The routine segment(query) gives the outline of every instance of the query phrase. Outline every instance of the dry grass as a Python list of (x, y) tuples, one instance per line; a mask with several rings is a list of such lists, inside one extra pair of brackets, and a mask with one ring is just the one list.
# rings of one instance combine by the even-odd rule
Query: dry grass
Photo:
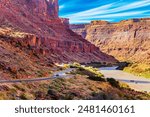
[(0, 68), (0, 76), (1, 80), (4, 79), (18, 79), (29, 78), (42, 77), (51, 75), (52, 71), (51, 68), (55, 66), (52, 64), (51, 60), (47, 58), (41, 54), (39, 54), (32, 49), (22, 45), (26, 44), (26, 42), (27, 38), (25, 38), (24, 37), (29, 36), (31, 35), (23, 32), (19, 32), (13, 29), (5, 27), (2, 28), (0, 27)]
[(150, 78), (150, 64), (141, 64), (143, 63), (139, 64), (136, 63), (132, 64), (128, 67), (125, 68), (124, 71), (135, 74), (136, 75), (141, 76), (146, 78)]
[(79, 64), (74, 64), (70, 66), (77, 69), (75, 70), (77, 71), (74, 71), (71, 73), (76, 75), (77, 74), (84, 75), (88, 76), (89, 79), (97, 81), (105, 81), (103, 74), (101, 74), (101, 72), (96, 68), (90, 67), (82, 66)]
[(57, 79), (49, 81), (36, 82), (32, 83), (27, 83), (7, 84), (0, 85), (0, 99), (3, 100), (13, 99), (16, 100), (20, 99), (23, 100), (33, 100), (37, 99), (52, 100), (63, 100), (88, 99), (92, 99), (105, 100), (112, 99), (110, 100), (119, 99), (150, 99), (150, 95), (132, 90), (128, 88), (126, 88), (126, 85), (122, 85), (122, 86), (118, 88), (119, 87), (114, 86), (108, 82), (96, 81), (89, 79), (84, 75), (76, 75), (72, 78), (68, 79)]

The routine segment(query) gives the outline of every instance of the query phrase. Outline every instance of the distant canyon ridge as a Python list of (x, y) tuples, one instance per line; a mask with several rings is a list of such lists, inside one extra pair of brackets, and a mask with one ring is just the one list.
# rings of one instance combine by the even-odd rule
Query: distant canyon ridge
[(136, 19), (124, 20), (120, 22), (116, 23), (112, 23), (105, 21), (93, 21), (89, 24), (76, 24), (70, 25), (70, 27), (72, 30), (80, 35), (84, 38), (92, 43), (98, 47), (104, 52), (115, 57), (117, 59), (121, 61), (139, 62), (142, 63), (150, 63), (150, 18), (139, 18), (141, 19)]

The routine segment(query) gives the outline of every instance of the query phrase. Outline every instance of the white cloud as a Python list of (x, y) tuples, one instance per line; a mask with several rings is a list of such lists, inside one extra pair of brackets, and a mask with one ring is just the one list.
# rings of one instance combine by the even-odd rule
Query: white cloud
[(64, 5), (60, 5), (59, 8), (61, 10), (66, 6)]
[[(145, 7), (150, 5), (150, 0), (138, 0), (138, 1), (130, 3), (127, 3), (127, 0), (126, 2), (120, 1), (120, 3), (117, 2), (108, 4), (87, 10), (79, 12), (73, 14), (69, 14), (62, 17), (65, 17), (70, 18), (71, 22), (76, 22), (76, 23), (80, 22), (78, 23), (86, 22), (86, 23), (90, 21), (90, 19), (93, 19), (100, 18), (98, 19), (102, 18), (107, 19), (112, 18), (125, 17), (134, 16), (132, 17), (137, 16), (141, 16), (145, 13), (150, 14), (150, 10), (143, 10), (137, 9), (139, 10), (133, 10), (135, 9)], [(63, 9), (63, 6), (59, 6), (62, 7)]]

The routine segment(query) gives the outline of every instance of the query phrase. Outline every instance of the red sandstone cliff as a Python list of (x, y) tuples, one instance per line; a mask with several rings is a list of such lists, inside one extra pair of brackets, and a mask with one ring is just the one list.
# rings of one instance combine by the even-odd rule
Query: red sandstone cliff
[[(12, 27), (20, 31), (33, 34), (37, 37), (32, 40), (31, 38), (32, 45), (34, 47), (43, 49), (43, 46), (48, 49), (55, 50), (53, 51), (58, 52), (60, 51), (63, 55), (63, 51), (65, 53), (78, 52), (80, 57), (79, 58), (76, 53), (76, 57), (65, 57), (70, 59), (67, 60), (73, 60), (83, 62), (93, 61), (97, 61), (104, 60), (101, 58), (106, 58), (106, 62), (108, 59), (108, 61), (113, 60), (113, 58), (99, 52), (98, 48), (91, 44), (87, 41), (82, 39), (82, 37), (72, 32), (68, 27), (68, 19), (64, 19), (58, 18), (58, 0), (48, 0), (50, 1), (44, 0), (1, 0), (0, 13), (1, 13), (0, 22), (0, 26), (4, 25)], [(88, 53), (92, 56), (93, 57), (89, 57)], [(94, 53), (94, 55), (93, 56), (90, 54)], [(87, 59), (81, 59), (85, 57)]]
[[(150, 18), (145, 18), (141, 19), (135, 19), (122, 21), (118, 23), (111, 23), (104, 21), (92, 21), (91, 24), (87, 25), (82, 28), (77, 28), (80, 26), (76, 25), (73, 25), (71, 26), (72, 30), (76, 32), (81, 35), (101, 49), (102, 51), (108, 53), (106, 54), (112, 55), (118, 59), (121, 60), (128, 60), (134, 62), (143, 62), (150, 63)], [(87, 34), (85, 35), (82, 34)]]
[[(68, 62), (73, 61), (82, 62), (101, 61), (112, 62), (116, 62), (115, 58), (102, 52), (98, 48), (69, 29), (69, 23), (68, 19), (58, 17), (58, 0), (48, 0), (50, 1), (44, 0), (0, 0), (0, 58), (1, 56), (0, 63), (0, 69), (1, 73), (0, 77), (5, 79), (12, 76), (15, 78), (32, 77), (36, 76), (36, 74), (46, 74), (48, 71), (51, 64), (57, 62)], [(41, 73), (42, 70), (45, 73)]]

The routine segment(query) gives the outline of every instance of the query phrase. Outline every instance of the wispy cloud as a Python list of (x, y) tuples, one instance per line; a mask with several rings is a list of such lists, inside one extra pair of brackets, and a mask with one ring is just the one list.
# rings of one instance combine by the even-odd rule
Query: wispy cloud
[[(150, 0), (131, 0), (127, 1), (121, 0), (118, 1), (114, 0), (109, 0), (110, 2), (105, 3), (101, 4), (102, 2), (102, 0), (95, 0), (95, 4), (96, 2), (95, 6), (93, 1), (92, 3), (93, 3), (92, 7), (88, 5), (91, 4), (89, 0), (85, 1), (78, 0), (75, 2), (81, 2), (81, 6), (83, 3), (83, 6), (78, 8), (78, 4), (76, 4), (76, 7), (75, 6), (75, 4), (73, 4), (75, 8), (73, 8), (73, 7), (69, 9), (72, 11), (71, 13), (67, 7), (67, 2), (64, 8), (64, 5), (62, 5), (60, 7), (60, 14), (62, 9), (62, 11), (65, 9), (68, 9), (65, 12), (60, 15), (64, 17), (70, 18), (72, 24), (73, 23), (81, 23), (85, 22), (85, 23), (89, 22), (93, 19), (100, 19), (112, 21), (119, 21), (117, 20), (132, 18), (141, 16), (142, 17), (148, 17), (150, 13), (150, 9), (149, 11), (150, 5)], [(63, 0), (61, 0), (62, 3)], [(68, 2), (71, 3), (71, 1)], [(85, 10), (84, 8), (85, 5)], [(68, 10), (68, 14), (67, 13)], [(99, 5), (96, 5), (97, 4)]]
[(59, 10), (62, 10), (65, 6), (64, 5), (60, 5), (59, 8)]

